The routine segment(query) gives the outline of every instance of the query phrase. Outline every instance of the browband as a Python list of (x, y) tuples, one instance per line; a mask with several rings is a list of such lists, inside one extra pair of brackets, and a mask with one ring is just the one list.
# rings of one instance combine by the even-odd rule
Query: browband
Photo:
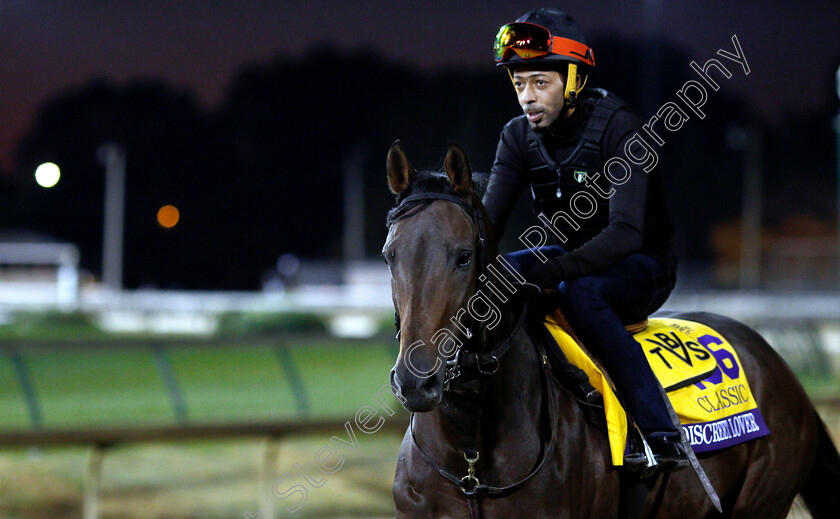
[(409, 196), (400, 201), (399, 205), (414, 201), (433, 200), (445, 200), (456, 204), (460, 206), (472, 217), (474, 217), (474, 209), (467, 201), (460, 197), (444, 193), (417, 193)]

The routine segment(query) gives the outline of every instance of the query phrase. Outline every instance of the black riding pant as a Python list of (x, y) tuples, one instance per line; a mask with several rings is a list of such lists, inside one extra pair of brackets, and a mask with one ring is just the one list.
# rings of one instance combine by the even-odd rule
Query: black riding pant
[[(596, 274), (564, 281), (558, 285), (560, 307), (580, 338), (602, 363), (616, 385), (625, 406), (645, 435), (656, 433), (672, 433), (676, 431), (664, 402), (660, 385), (651, 370), (640, 345), (626, 329), (625, 325), (640, 321), (658, 309), (668, 297), (675, 284), (675, 274), (653, 257), (639, 252)], [(525, 272), (539, 259), (529, 249), (505, 255), (506, 259), (520, 272)], [(540, 251), (550, 258), (566, 253), (560, 246), (543, 247)]]

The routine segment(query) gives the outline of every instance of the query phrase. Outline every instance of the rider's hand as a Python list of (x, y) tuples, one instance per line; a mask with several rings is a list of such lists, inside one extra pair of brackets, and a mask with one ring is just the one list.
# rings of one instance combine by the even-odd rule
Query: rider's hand
[(551, 290), (556, 290), (558, 285), (562, 280), (562, 275), (555, 260), (550, 260), (544, 263), (537, 263), (524, 273), (524, 277), (528, 282), (538, 286), (542, 291)]

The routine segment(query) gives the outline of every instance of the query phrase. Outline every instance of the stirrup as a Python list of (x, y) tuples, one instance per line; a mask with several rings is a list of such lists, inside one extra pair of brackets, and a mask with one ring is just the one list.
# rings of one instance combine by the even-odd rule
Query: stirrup
[(678, 471), (688, 467), (690, 463), (681, 435), (669, 436), (652, 436), (646, 439), (637, 428), (638, 436), (634, 435), (627, 439), (630, 452), (624, 457), (625, 470), (630, 472), (639, 473), (639, 477), (644, 478), (663, 473)]
[(628, 435), (627, 442), (628, 453), (624, 457), (623, 469), (628, 472), (638, 474), (640, 478), (647, 478), (652, 476), (657, 473), (659, 466), (654, 454), (645, 440), (640, 430), (636, 427), (633, 434)]

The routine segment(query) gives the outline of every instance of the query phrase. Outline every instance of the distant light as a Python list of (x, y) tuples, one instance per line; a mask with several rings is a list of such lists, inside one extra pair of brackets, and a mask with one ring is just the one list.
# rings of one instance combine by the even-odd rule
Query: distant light
[(47, 162), (38, 166), (35, 172), (35, 179), (39, 186), (46, 188), (50, 188), (56, 185), (60, 178), (60, 169), (55, 163)]
[(178, 223), (180, 216), (179, 210), (174, 205), (164, 205), (157, 211), (157, 220), (160, 225), (165, 228), (172, 228)]
[(299, 259), (293, 254), (289, 253), (286, 253), (281, 255), (278, 259), (276, 266), (277, 271), (283, 276), (290, 277), (294, 275), (298, 272), (300, 265)]
[(329, 331), (334, 335), (338, 337), (353, 338), (369, 338), (374, 336), (377, 331), (377, 324), (375, 319), (368, 315), (342, 314), (334, 317), (329, 320), (328, 325)]
[(838, 67), (835, 77), (836, 83), (836, 92), (839, 98), (840, 96), (840, 67)]

